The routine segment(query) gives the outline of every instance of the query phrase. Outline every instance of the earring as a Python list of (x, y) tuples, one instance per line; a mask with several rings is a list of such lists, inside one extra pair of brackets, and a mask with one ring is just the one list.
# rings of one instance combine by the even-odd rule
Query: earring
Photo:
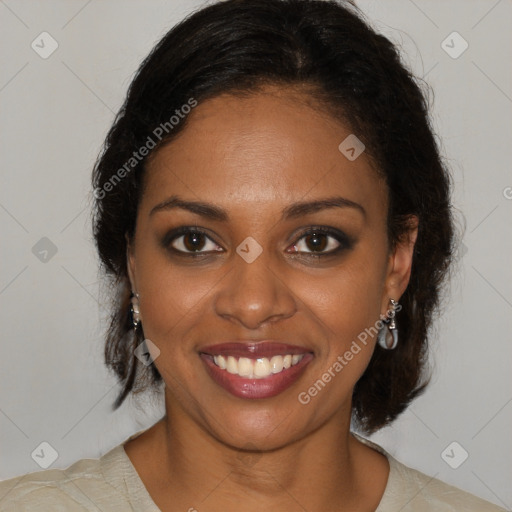
[(387, 318), (381, 318), (383, 323), (378, 335), (378, 343), (382, 348), (387, 350), (391, 350), (395, 349), (398, 343), (398, 331), (395, 320), (396, 310), (399, 304), (394, 299), (390, 299), (391, 307), (386, 314)]
[(131, 303), (131, 316), (134, 330), (136, 330), (140, 322), (140, 316), (139, 303), (138, 298), (139, 300), (139, 294), (134, 292), (132, 292)]

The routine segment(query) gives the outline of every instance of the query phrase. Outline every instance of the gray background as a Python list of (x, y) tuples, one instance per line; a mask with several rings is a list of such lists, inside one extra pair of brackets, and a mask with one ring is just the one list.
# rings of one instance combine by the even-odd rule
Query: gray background
[[(203, 2), (197, 1), (56, 0), (46, 1), (0, 0), (0, 34), (1, 167), (0, 212), (1, 240), (0, 303), (2, 338), (0, 366), (0, 480), (41, 469), (30, 455), (45, 440), (59, 453), (52, 467), (63, 468), (82, 457), (97, 457), (135, 432), (153, 424), (164, 413), (162, 403), (128, 402), (114, 413), (109, 410), (119, 388), (103, 366), (102, 344), (106, 303), (90, 233), (90, 169), (137, 66), (166, 30)], [(512, 389), (510, 376), (512, 316), (511, 243), (512, 178), (510, 171), (512, 118), (510, 0), (492, 1), (366, 1), (357, 2), (376, 28), (402, 46), (405, 60), (434, 87), (433, 124), (455, 181), (454, 204), (465, 218), (466, 229), (459, 255), (460, 266), (453, 276), (450, 298), (432, 336), (434, 378), (426, 394), (414, 402), (392, 427), (386, 428), (372, 438), (406, 464), (508, 508), (512, 505), (511, 454)], [(470, 454), (466, 461), (454, 470), (440, 455), (453, 440)], [(45, 60), (30, 47), (44, 30), (58, 42), (58, 49)], [(470, 46), (457, 58), (450, 57), (440, 44), (456, 30)], [(452, 36), (446, 42), (458, 54), (462, 41)], [(448, 450), (452, 464), (461, 458), (461, 447)], [(58, 250), (53, 256), (49, 243), (46, 236)]]

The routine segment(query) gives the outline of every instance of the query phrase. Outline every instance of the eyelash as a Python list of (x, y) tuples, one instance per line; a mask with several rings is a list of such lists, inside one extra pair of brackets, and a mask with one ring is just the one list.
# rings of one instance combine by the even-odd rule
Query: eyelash
[[(318, 234), (330, 236), (338, 242), (339, 246), (327, 252), (316, 253), (314, 252), (296, 252), (291, 254), (299, 254), (302, 256), (317, 258), (336, 255), (344, 250), (352, 249), (353, 243), (352, 239), (342, 232), (331, 228), (320, 226), (312, 226), (301, 232), (295, 242), (290, 246), (295, 246), (304, 238), (309, 235)], [(177, 255), (194, 258), (203, 257), (212, 253), (222, 251), (204, 251), (186, 252), (171, 246), (172, 242), (187, 234), (201, 234), (217, 245), (203, 229), (196, 227), (185, 227), (185, 226), (173, 230), (166, 234), (162, 242), (163, 246)]]

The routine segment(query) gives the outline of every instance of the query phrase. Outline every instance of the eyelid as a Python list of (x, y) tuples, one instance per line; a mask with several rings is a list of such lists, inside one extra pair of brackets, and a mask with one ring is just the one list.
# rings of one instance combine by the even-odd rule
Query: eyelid
[[(314, 252), (294, 251), (292, 254), (306, 255), (316, 257), (334, 255), (344, 249), (348, 249), (352, 247), (354, 242), (352, 238), (347, 235), (343, 232), (335, 228), (324, 226), (309, 226), (302, 229), (294, 235), (294, 242), (290, 245), (294, 246), (306, 236), (317, 233), (333, 238), (338, 242), (339, 246), (327, 252)], [(215, 250), (203, 251), (184, 251), (171, 246), (172, 242), (187, 234), (194, 233), (201, 234), (216, 245), (221, 247), (205, 229), (195, 226), (182, 226), (168, 232), (164, 237), (162, 241), (164, 248), (168, 248), (178, 255), (195, 256), (207, 255), (213, 252), (224, 252)]]
[(196, 233), (204, 235), (209, 240), (219, 247), (221, 247), (212, 237), (208, 232), (208, 231), (196, 226), (182, 226), (168, 232), (163, 238), (162, 245), (173, 252), (174, 254), (190, 256), (195, 256), (206, 255), (215, 252), (222, 252), (220, 251), (191, 251), (193, 252), (183, 251), (175, 248), (170, 244), (181, 237), (191, 233)]
[(292, 245), (294, 246), (306, 236), (317, 233), (333, 238), (338, 242), (339, 246), (327, 252), (316, 252), (312, 251), (308, 252), (295, 252), (298, 254), (304, 254), (317, 257), (323, 256), (334, 255), (344, 249), (348, 249), (352, 247), (354, 243), (354, 240), (343, 232), (335, 228), (324, 226), (309, 226), (301, 230), (295, 236), (295, 240)]
[(302, 228), (298, 228), (300, 229), (294, 235), (295, 238), (300, 238), (308, 234), (317, 232), (325, 234), (344, 239), (348, 241), (350, 240), (350, 237), (340, 230), (329, 226), (316, 225), (313, 225)]

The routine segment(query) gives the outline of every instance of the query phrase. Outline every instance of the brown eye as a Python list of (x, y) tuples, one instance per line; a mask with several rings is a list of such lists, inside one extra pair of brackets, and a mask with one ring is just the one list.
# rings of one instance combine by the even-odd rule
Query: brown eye
[(199, 250), (204, 246), (206, 237), (200, 233), (190, 233), (183, 236), (183, 244), (186, 249), (190, 251), (195, 251)]
[(315, 230), (311, 230), (303, 235), (294, 245), (294, 252), (307, 254), (316, 256), (333, 254), (342, 248), (346, 248), (350, 245), (345, 241), (343, 244), (344, 238), (336, 233), (332, 233), (331, 231), (325, 232), (317, 229)]
[(305, 237), (305, 242), (307, 247), (313, 252), (319, 252), (323, 251), (328, 244), (328, 238), (325, 234), (321, 234), (313, 233)]
[(205, 234), (197, 230), (185, 228), (171, 234), (164, 239), (163, 243), (165, 246), (169, 246), (176, 252), (186, 254), (190, 254), (194, 253), (201, 254), (205, 254), (209, 252), (213, 252), (222, 251), (222, 249), (216, 244)]

